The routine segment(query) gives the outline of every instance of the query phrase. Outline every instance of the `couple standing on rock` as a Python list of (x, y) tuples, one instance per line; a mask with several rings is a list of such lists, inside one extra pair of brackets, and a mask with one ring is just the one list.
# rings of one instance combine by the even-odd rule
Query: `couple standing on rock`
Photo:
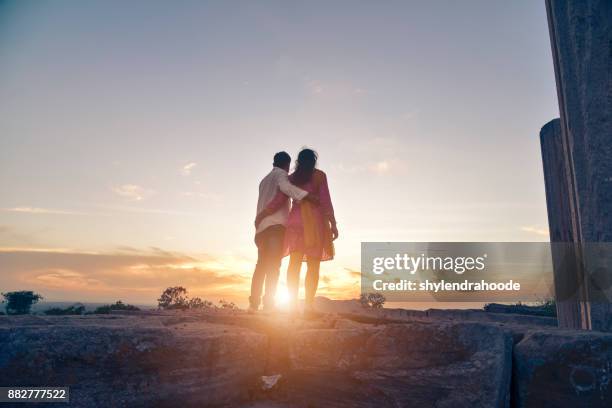
[(306, 261), (307, 267), (305, 282), (305, 313), (314, 313), (313, 304), (316, 291), (318, 286), (320, 262), (333, 259), (334, 255), (333, 241), (339, 236), (325, 173), (316, 168), (317, 156), (316, 152), (310, 149), (303, 149), (298, 155), (295, 171), (288, 176), (291, 158), (286, 152), (280, 152), (274, 155), (273, 168), (260, 182), (257, 209), (255, 242), (258, 249), (258, 258), (252, 280), (249, 312), (256, 312), (262, 301), (262, 294), (265, 283), (265, 293), (263, 297), (263, 311), (274, 311), (276, 290), (282, 258), (289, 254), (290, 258), (287, 274), (290, 312), (298, 311), (298, 296), (301, 264)]

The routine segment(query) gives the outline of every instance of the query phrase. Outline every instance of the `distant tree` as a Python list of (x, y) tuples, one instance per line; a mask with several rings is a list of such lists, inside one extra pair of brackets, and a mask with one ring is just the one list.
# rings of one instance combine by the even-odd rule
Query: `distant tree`
[(377, 309), (382, 308), (385, 302), (386, 302), (386, 298), (381, 294), (377, 293), (370, 293), (368, 297), (369, 302), (371, 307), (375, 309)]
[(234, 302), (229, 302), (223, 299), (222, 299), (220, 300), (219, 301), (219, 306), (221, 309), (230, 310), (238, 310), (238, 308), (235, 304)]
[(548, 299), (543, 299), (537, 302), (536, 301), (536, 306), (542, 310), (542, 314), (548, 316), (557, 316), (556, 303), (555, 299), (553, 298), (546, 298)]
[[(212, 309), (218, 308), (211, 302), (197, 297), (190, 298), (187, 294), (187, 289), (178, 285), (177, 287), (169, 287), (164, 291), (158, 300), (158, 309), (172, 310), (175, 309), (182, 310), (191, 309), (195, 310)], [(229, 303), (221, 300), (219, 308), (237, 308), (233, 303)]]
[(43, 314), (50, 315), (80, 315), (84, 314), (85, 310), (85, 306), (81, 303), (77, 303), (64, 309), (58, 307), (54, 308), (47, 309)]
[(361, 306), (365, 307), (369, 307), (368, 294), (362, 293), (360, 296), (359, 301), (361, 305)]
[(205, 309), (210, 309), (214, 308), (214, 304), (208, 300), (204, 300), (204, 302), (201, 298), (197, 297), (196, 297), (189, 299), (188, 304), (189, 309), (194, 309), (198, 310)]
[(187, 309), (189, 306), (189, 301), (187, 295), (186, 296), (187, 291), (184, 287), (180, 286), (166, 288), (158, 300), (158, 308), (163, 309)]
[(365, 294), (361, 294), (359, 300), (360, 304), (364, 307), (376, 309), (382, 308), (385, 302), (386, 302), (386, 298), (382, 294), (378, 293), (369, 293)]
[(140, 310), (138, 307), (128, 304), (123, 303), (120, 299), (116, 303), (102, 306), (96, 308), (93, 313), (96, 314), (108, 314), (112, 311), (136, 311)]
[(556, 301), (552, 298), (545, 298), (534, 302), (524, 303), (520, 302), (520, 301), (514, 304), (508, 304), (488, 303), (483, 306), (484, 311), (492, 313), (509, 313), (540, 316), (556, 317)]
[(5, 300), (1, 303), (6, 303), (5, 309), (7, 314), (12, 315), (25, 314), (29, 314), (31, 309), (32, 305), (36, 303), (43, 298), (41, 295), (37, 294), (32, 291), (12, 291), (14, 292), (1, 293)]

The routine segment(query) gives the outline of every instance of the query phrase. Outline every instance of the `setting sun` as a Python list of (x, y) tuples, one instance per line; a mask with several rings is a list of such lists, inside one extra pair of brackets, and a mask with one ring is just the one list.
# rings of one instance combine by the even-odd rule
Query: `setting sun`
[(283, 285), (278, 288), (275, 298), (277, 308), (286, 309), (289, 303), (290, 297), (286, 286), (284, 285)]

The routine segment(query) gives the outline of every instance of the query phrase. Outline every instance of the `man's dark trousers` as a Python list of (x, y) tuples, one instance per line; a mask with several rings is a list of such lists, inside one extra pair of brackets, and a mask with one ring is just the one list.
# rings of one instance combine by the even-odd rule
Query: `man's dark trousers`
[(284, 225), (272, 225), (256, 235), (255, 242), (258, 248), (258, 258), (252, 280), (251, 289), (251, 295), (249, 299), (251, 308), (258, 308), (261, 301), (262, 290), (265, 282), (265, 294), (263, 299), (264, 309), (270, 309), (274, 307), (274, 301), (283, 253), (283, 246), (285, 231)]

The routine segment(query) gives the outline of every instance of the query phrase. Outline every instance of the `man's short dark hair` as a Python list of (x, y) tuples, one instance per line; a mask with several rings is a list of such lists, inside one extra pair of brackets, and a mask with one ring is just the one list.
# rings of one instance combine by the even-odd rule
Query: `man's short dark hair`
[(283, 151), (276, 153), (274, 156), (273, 166), (283, 168), (289, 165), (291, 161), (291, 157), (290, 156), (287, 152)]

